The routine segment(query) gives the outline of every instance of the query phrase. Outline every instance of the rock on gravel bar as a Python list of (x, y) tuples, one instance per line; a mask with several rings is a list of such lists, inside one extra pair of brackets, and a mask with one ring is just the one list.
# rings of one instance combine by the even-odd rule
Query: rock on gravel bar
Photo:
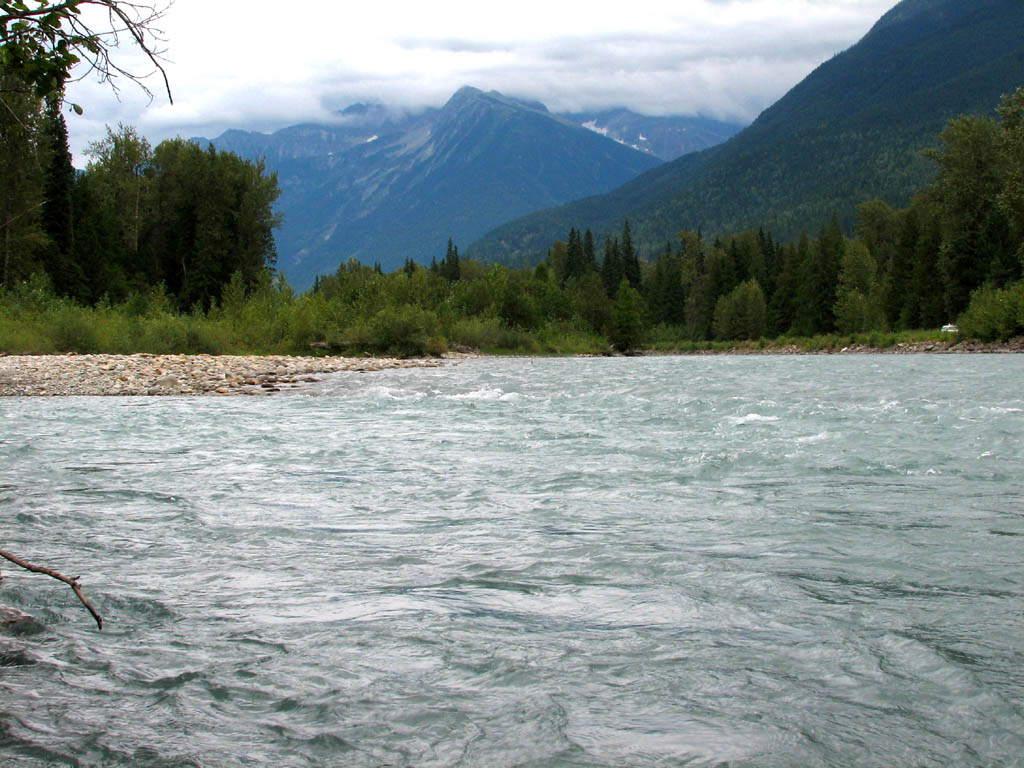
[(345, 371), (366, 372), (397, 368), (434, 367), (446, 364), (441, 360), (413, 359), (268, 356), (157, 355), (146, 354), (124, 355), (70, 355), (0, 356), (0, 396), (62, 396), (85, 395), (112, 396), (147, 395), (264, 395), (318, 381), (315, 375)]

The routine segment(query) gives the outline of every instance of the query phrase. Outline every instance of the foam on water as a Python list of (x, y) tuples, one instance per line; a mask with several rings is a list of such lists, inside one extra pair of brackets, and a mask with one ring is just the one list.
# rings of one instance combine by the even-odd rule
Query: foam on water
[(779, 422), (779, 417), (775, 416), (768, 416), (756, 413), (750, 413), (740, 417), (730, 417), (726, 420), (737, 426), (741, 426), (747, 424)]

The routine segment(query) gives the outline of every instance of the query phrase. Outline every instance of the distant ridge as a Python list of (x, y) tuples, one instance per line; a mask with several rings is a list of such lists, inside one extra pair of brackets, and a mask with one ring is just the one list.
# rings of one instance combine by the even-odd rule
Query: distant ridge
[(1001, 96), (1024, 82), (1024, 2), (1016, 0), (904, 0), (882, 17), (859, 43), (827, 61), (763, 113), (751, 126), (720, 146), (667, 163), (610, 192), (532, 214), (495, 229), (468, 249), (469, 256), (509, 263), (533, 262), (541, 258), (553, 240), (564, 239), (570, 227), (590, 227), (596, 232), (611, 232), (628, 216), (640, 249), (659, 250), (683, 228), (717, 234), (764, 225), (782, 240), (796, 237), (801, 230), (816, 230), (834, 210), (847, 232), (853, 225), (855, 204), (878, 196), (895, 205), (905, 205), (911, 193), (930, 178), (931, 166), (918, 152), (934, 144), (948, 119), (960, 113), (991, 113)]

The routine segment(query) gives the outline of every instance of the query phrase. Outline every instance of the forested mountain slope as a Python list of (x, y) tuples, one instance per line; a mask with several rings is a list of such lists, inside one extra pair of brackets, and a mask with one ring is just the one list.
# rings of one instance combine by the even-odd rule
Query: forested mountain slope
[(905, 205), (910, 194), (929, 179), (934, 167), (920, 156), (920, 150), (934, 145), (949, 118), (962, 113), (991, 113), (993, 104), (1024, 81), (1024, 2), (1017, 0), (904, 0), (879, 20), (862, 41), (824, 63), (743, 131), (726, 143), (658, 167), (609, 193), (539, 212), (501, 226), (467, 249), (471, 257), (517, 263), (536, 261), (573, 226), (601, 233), (613, 231), (628, 217), (641, 252), (659, 249), (681, 229), (703, 230), (707, 234), (733, 232), (762, 225), (780, 239), (794, 238), (804, 229), (812, 230), (835, 211), (844, 230), (851, 231), (856, 203), (879, 197), (895, 205)]

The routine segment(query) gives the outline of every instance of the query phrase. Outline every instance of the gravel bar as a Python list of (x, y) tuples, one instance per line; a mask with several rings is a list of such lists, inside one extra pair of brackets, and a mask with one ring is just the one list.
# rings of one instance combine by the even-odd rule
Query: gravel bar
[(266, 395), (318, 381), (317, 375), (338, 372), (369, 372), (400, 368), (438, 367), (445, 364), (444, 360), (416, 359), (270, 356), (158, 355), (146, 354), (124, 355), (69, 355), (0, 356), (0, 396), (66, 396)]

